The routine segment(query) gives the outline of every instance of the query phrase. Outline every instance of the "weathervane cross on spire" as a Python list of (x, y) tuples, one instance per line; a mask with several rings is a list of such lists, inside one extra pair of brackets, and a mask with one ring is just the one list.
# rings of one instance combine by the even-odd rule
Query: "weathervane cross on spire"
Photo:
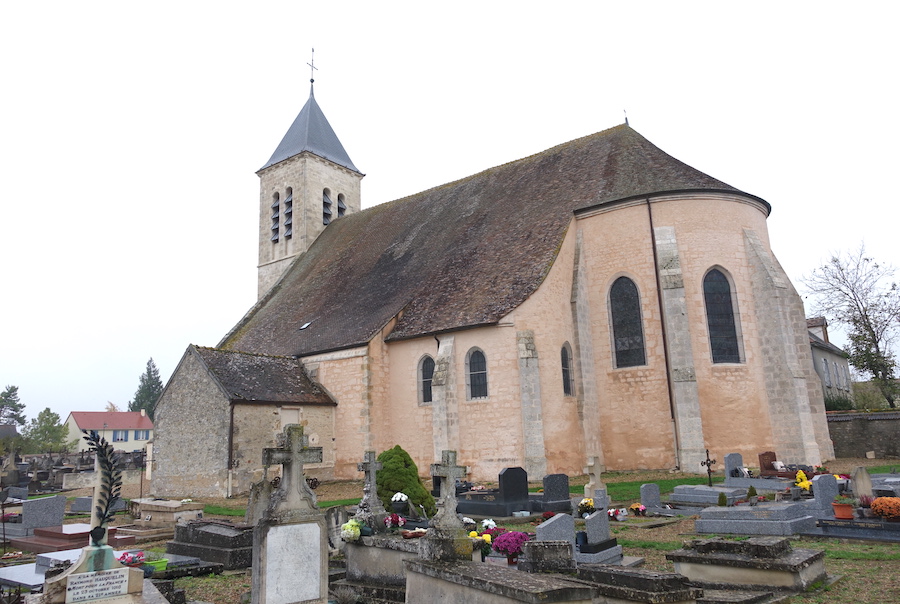
[(314, 71), (318, 69), (314, 66), (314, 48), (312, 48), (311, 58), (311, 62), (307, 63), (307, 65), (309, 65), (311, 69), (311, 73), (310, 84), (314, 83)]

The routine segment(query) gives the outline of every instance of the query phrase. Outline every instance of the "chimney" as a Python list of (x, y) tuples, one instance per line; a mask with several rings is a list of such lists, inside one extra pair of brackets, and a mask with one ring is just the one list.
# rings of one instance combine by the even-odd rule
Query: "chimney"
[(140, 413), (142, 417), (145, 416), (146, 416), (146, 409), (142, 408), (141, 410), (140, 408)]

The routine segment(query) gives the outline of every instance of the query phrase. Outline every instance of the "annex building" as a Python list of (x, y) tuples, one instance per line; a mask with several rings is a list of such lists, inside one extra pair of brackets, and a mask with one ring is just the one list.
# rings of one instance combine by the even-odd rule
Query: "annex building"
[(272, 446), (285, 423), (304, 423), (311, 445), (324, 447), (323, 463), (307, 468), (318, 478), (356, 479), (363, 452), (402, 445), (425, 473), (443, 449), (454, 449), (474, 480), (494, 480), (504, 466), (523, 466), (535, 479), (552, 472), (580, 474), (588, 456), (596, 456), (607, 469), (674, 468), (699, 472), (707, 450), (719, 460), (732, 451), (754, 460), (758, 452), (773, 450), (781, 460), (815, 464), (834, 456), (824, 413), (822, 386), (814, 370), (803, 303), (770, 248), (766, 222), (771, 205), (668, 156), (626, 123), (409, 197), (361, 210), (359, 172), (320, 110), (312, 94), (269, 161), (259, 171), (259, 300), (215, 347), (189, 346), (157, 405), (152, 491), (159, 496), (224, 495), (243, 492), (261, 476), (262, 448)]

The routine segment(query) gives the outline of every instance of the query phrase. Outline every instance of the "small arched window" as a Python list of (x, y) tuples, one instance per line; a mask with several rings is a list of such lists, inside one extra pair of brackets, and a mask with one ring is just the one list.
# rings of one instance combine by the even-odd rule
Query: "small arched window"
[(327, 226), (330, 222), (332, 217), (332, 201), (330, 197), (331, 193), (329, 189), (323, 189), (323, 224)]
[(488, 397), (488, 389), (486, 359), (485, 355), (480, 349), (472, 349), (468, 354), (466, 360), (467, 391), (468, 399), (473, 399)]
[(279, 240), (280, 205), (280, 197), (278, 193), (273, 194), (273, 201), (271, 207), (272, 211), (271, 220), (272, 221), (271, 228), (271, 236), (270, 238), (273, 243), (277, 243)]
[(286, 188), (286, 197), (284, 201), (284, 219), (283, 223), (284, 227), (284, 236), (286, 240), (292, 238), (292, 188)]
[(736, 323), (736, 314), (729, 280), (723, 272), (717, 269), (711, 269), (704, 278), (703, 286), (707, 317), (710, 345), (713, 363), (737, 363), (741, 362)]
[(435, 366), (435, 363), (432, 357), (426, 355), (421, 360), (419, 364), (418, 376), (419, 386), (419, 403), (431, 403), (433, 399), (432, 396), (432, 383)]
[(563, 386), (564, 396), (574, 396), (574, 373), (572, 363), (573, 360), (570, 348), (568, 342), (561, 348), (561, 363)]
[(337, 203), (338, 217), (344, 217), (347, 208), (345, 204), (345, 198), (343, 194), (339, 194), (337, 199)]
[(624, 276), (615, 280), (610, 290), (609, 301), (613, 335), (615, 362), (617, 368), (645, 365), (646, 361), (642, 323), (640, 295), (634, 281)]

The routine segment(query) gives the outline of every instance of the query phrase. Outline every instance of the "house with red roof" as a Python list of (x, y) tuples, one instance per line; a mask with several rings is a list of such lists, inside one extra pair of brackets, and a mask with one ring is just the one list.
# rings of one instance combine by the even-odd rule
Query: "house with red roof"
[(153, 439), (154, 427), (152, 420), (147, 416), (145, 410), (138, 412), (71, 412), (65, 422), (68, 432), (68, 440), (79, 440), (78, 452), (88, 450), (88, 444), (84, 440), (82, 430), (96, 431), (117, 449), (125, 451), (146, 450), (147, 443)]

